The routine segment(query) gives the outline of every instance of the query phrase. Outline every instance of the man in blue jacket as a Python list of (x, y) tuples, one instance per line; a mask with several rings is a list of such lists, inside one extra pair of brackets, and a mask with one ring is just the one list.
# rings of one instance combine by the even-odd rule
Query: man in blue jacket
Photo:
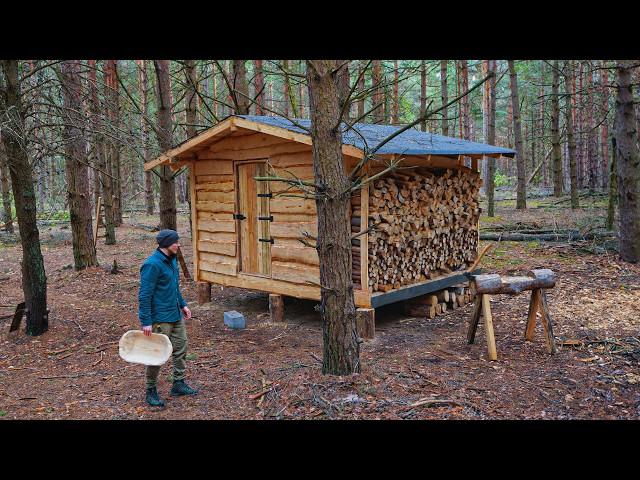
[[(141, 266), (141, 277), (139, 293), (139, 316), (144, 334), (150, 336), (152, 332), (168, 335), (173, 347), (173, 385), (170, 392), (172, 396), (197, 394), (197, 390), (190, 387), (185, 383), (185, 360), (187, 348), (187, 339), (184, 319), (191, 319), (191, 313), (179, 290), (179, 273), (176, 256), (180, 246), (178, 232), (167, 229), (160, 231), (156, 237), (158, 248)], [(164, 406), (164, 401), (159, 398), (157, 391), (157, 382), (160, 366), (146, 366), (146, 402), (152, 406)]]

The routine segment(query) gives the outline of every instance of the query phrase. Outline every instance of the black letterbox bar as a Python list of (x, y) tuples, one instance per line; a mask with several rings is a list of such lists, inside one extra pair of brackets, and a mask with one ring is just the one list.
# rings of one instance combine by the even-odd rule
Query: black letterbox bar
[(267, 242), (273, 244), (274, 244), (274, 239), (272, 238), (268, 239), (264, 239), (260, 238), (259, 241), (262, 242)]
[(263, 197), (272, 198), (272, 193), (258, 193), (257, 196), (259, 197)]
[(273, 216), (271, 215), (269, 216), (258, 216), (258, 220), (262, 220), (273, 221)]

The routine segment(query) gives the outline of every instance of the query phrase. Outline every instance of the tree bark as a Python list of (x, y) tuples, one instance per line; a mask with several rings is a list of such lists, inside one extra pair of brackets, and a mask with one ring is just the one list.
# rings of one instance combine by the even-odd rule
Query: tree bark
[[(496, 63), (494, 59), (487, 62), (487, 73), (491, 75), (491, 79), (485, 84), (488, 84), (488, 99), (487, 97), (488, 116), (487, 129), (485, 137), (486, 143), (490, 145), (495, 145), (495, 132), (496, 128), (495, 124), (496, 108)], [(494, 193), (495, 187), (494, 182), (496, 163), (496, 159), (492, 157), (487, 157), (486, 191), (488, 206), (488, 217), (495, 217), (495, 210)], [(468, 91), (468, 78), (466, 86), (464, 82), (465, 76), (463, 76), (463, 92)], [(467, 117), (465, 129), (468, 130), (468, 119)]]
[(36, 219), (36, 200), (32, 177), (33, 172), (28, 159), (26, 142), (19, 132), (25, 132), (25, 113), (22, 102), (19, 78), (18, 60), (0, 60), (0, 64), (4, 74), (4, 87), (0, 82), (0, 95), (3, 109), (2, 116), (5, 120), (2, 138), (8, 161), (22, 247), (22, 285), (25, 299), (26, 333), (33, 336), (40, 335), (48, 330), (47, 290), (46, 274), (42, 256)]
[(3, 209), (2, 223), (4, 224), (3, 229), (9, 233), (14, 233), (11, 205), (9, 177), (9, 168), (8, 163), (0, 132), (0, 186), (2, 195)]
[(110, 115), (111, 125), (113, 132), (113, 138), (107, 143), (109, 147), (109, 160), (110, 168), (109, 172), (112, 176), (113, 196), (113, 219), (115, 226), (121, 226), (123, 222), (122, 215), (122, 195), (121, 172), (121, 162), (119, 132), (121, 121), (119, 95), (119, 83), (117, 79), (117, 60), (107, 60), (105, 68), (109, 81), (109, 87), (106, 89)]
[(612, 144), (612, 159), (610, 164), (609, 179), (609, 187), (608, 204), (606, 224), (606, 230), (612, 230), (615, 218), (615, 206), (617, 202), (618, 193), (617, 189), (616, 168), (617, 170), (616, 157), (616, 140), (614, 135), (611, 140)]
[(263, 61), (261, 60), (254, 60), (254, 83), (256, 95), (255, 102), (255, 115), (263, 115), (264, 113), (263, 109), (264, 103), (264, 84)]
[[(105, 240), (105, 245), (111, 245), (116, 244), (114, 207), (113, 200), (114, 179), (112, 175), (112, 162), (111, 147), (109, 142), (105, 140), (103, 135), (95, 133), (93, 138), (96, 149), (96, 153), (100, 172), (102, 187), (102, 201), (104, 206)], [(104, 108), (101, 109), (98, 98), (95, 69), (90, 70), (90, 90), (92, 114), (96, 120), (101, 117), (105, 120), (105, 125), (111, 117), (109, 100), (110, 96), (109, 91), (113, 82), (110, 69), (105, 68), (104, 82)], [(101, 128), (95, 127), (96, 133)], [(105, 113), (100, 115), (103, 109)]]
[(297, 104), (296, 105), (295, 93), (292, 87), (289, 72), (290, 65), (288, 60), (283, 60), (283, 68), (285, 73), (283, 82), (284, 92), (285, 116), (289, 116), (290, 113), (294, 118), (298, 117)]
[[(147, 64), (147, 60), (138, 60), (139, 84), (142, 109), (141, 123), (142, 143), (143, 163), (149, 160), (149, 146), (148, 103), (148, 87)], [(145, 171), (145, 205), (147, 215), (153, 215), (154, 211), (153, 178), (153, 171)]]
[(427, 121), (424, 117), (426, 110), (426, 90), (427, 82), (426, 65), (424, 60), (422, 60), (421, 63), (420, 73), (421, 77), (421, 82), (420, 105), (420, 116), (424, 118), (421, 122), (421, 130), (426, 133), (427, 129)]
[(250, 102), (249, 98), (249, 91), (246, 72), (245, 60), (233, 60), (233, 71), (232, 86), (234, 90), (233, 95), (235, 99), (235, 103), (236, 109), (235, 113), (241, 115), (248, 115), (249, 113)]
[(563, 193), (562, 152), (560, 142), (559, 119), (560, 114), (559, 99), (559, 85), (560, 77), (559, 64), (558, 60), (554, 60), (553, 64), (552, 79), (551, 112), (551, 129), (552, 151), (553, 174), (554, 196), (560, 197)]
[[(350, 90), (350, 82), (349, 65), (348, 61), (340, 60), (338, 65), (346, 64), (338, 70), (337, 74), (338, 88), (339, 100), (341, 107), (349, 100), (348, 98)], [(347, 122), (351, 122), (350, 106), (345, 106), (345, 108), (343, 116), (342, 121)]]
[[(461, 127), (462, 138), (466, 140), (471, 140), (471, 122), (470, 97), (466, 94), (461, 100), (460, 107), (461, 107), (461, 111), (462, 129)], [(460, 60), (460, 93), (468, 91), (469, 87), (468, 64), (467, 60)], [(495, 59), (491, 64), (493, 67), (494, 76), (495, 74)], [(492, 87), (495, 91), (495, 80), (494, 78)], [(495, 104), (493, 109), (495, 112)], [(494, 125), (494, 131), (495, 129), (495, 123)]]
[(398, 124), (399, 122), (399, 71), (399, 67), (398, 60), (394, 60), (394, 72), (393, 95), (393, 106), (391, 122), (393, 124)]
[(510, 73), (511, 93), (511, 97), (513, 116), (513, 129), (514, 133), (515, 149), (517, 153), (517, 190), (516, 209), (526, 209), (526, 180), (525, 161), (522, 140), (522, 136), (520, 118), (520, 106), (518, 93), (517, 76), (515, 69), (513, 60), (509, 60), (508, 63)]
[(618, 61), (616, 66), (617, 86), (615, 131), (616, 145), (618, 202), (619, 212), (619, 249), (622, 260), (633, 263), (640, 261), (640, 152), (638, 146), (638, 133), (634, 107), (632, 83), (632, 61)]
[[(448, 99), (447, 71), (448, 60), (441, 60), (441, 68), (440, 72), (441, 82), (441, 101), (443, 106), (448, 104)], [(446, 107), (442, 109), (442, 135), (447, 136), (449, 135), (448, 124), (448, 110)]]
[(598, 160), (597, 143), (594, 108), (595, 102), (595, 93), (593, 75), (593, 67), (590, 61), (585, 65), (588, 70), (587, 77), (587, 109), (586, 113), (587, 119), (586, 124), (587, 130), (587, 151), (589, 188), (595, 191), (598, 183), (600, 164)]
[(376, 107), (372, 114), (374, 124), (384, 123), (384, 96), (382, 88), (382, 80), (381, 60), (373, 60), (372, 67), (372, 77), (373, 99), (372, 109), (375, 105)]
[(317, 250), (320, 261), (321, 311), (323, 322), (323, 374), (343, 375), (360, 372), (359, 347), (356, 325), (356, 315), (351, 274), (351, 238), (349, 216), (350, 195), (349, 191), (350, 185), (344, 167), (339, 115), (341, 110), (338, 78), (334, 71), (338, 63), (334, 60), (307, 61), (307, 75), (309, 90), (312, 144), (315, 182), (318, 187), (316, 195), (318, 226)]
[[(197, 105), (196, 98), (198, 98), (198, 86), (195, 60), (185, 60), (185, 71), (187, 87), (186, 129), (187, 139), (191, 139), (197, 135), (197, 130), (195, 125), (197, 121)], [(188, 175), (184, 175), (184, 198), (188, 204), (189, 227), (191, 237), (193, 237), (192, 227), (191, 204), (192, 200), (191, 198), (190, 181)], [(247, 114), (249, 109), (249, 101), (246, 97), (247, 107)], [(248, 98), (248, 86), (247, 84), (246, 93)], [(246, 84), (246, 72), (245, 74), (245, 86)]]
[(574, 82), (573, 73), (573, 61), (569, 60), (564, 63), (566, 97), (566, 109), (565, 107), (568, 151), (570, 182), (571, 204), (572, 209), (579, 208), (579, 204), (577, 178), (577, 170), (576, 147), (574, 132), (573, 113), (573, 105), (574, 101), (571, 94)]
[[(172, 148), (172, 128), (170, 95), (169, 60), (154, 60), (157, 82), (157, 87), (156, 91), (157, 97), (156, 101), (157, 107), (157, 132), (158, 142), (162, 151), (166, 151)], [(159, 203), (160, 215), (160, 228), (177, 230), (177, 220), (175, 180), (170, 167), (164, 165), (160, 167), (160, 199)]]
[(608, 72), (606, 69), (606, 60), (601, 60), (601, 83), (602, 95), (601, 116), (603, 119), (601, 126), (601, 143), (602, 165), (601, 188), (606, 189), (608, 185), (609, 174), (610, 170), (609, 165), (609, 138), (608, 119), (609, 89), (608, 82), (609, 84)]
[(72, 235), (72, 243), (75, 269), (79, 270), (98, 265), (93, 237), (91, 206), (88, 173), (88, 161), (83, 132), (84, 116), (81, 99), (80, 63), (76, 59), (62, 62), (61, 69), (63, 104), (65, 110), (63, 136), (65, 144), (67, 189)]
[[(363, 92), (365, 89), (365, 74), (364, 70), (367, 62), (363, 60), (360, 63), (358, 86), (358, 92)], [(364, 121), (363, 116), (365, 112), (365, 97), (360, 97), (357, 102), (357, 118), (362, 119), (359, 121)]]

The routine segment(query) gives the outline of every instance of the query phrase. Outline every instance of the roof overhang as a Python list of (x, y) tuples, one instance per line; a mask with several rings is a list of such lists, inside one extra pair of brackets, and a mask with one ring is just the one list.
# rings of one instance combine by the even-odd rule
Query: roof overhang
[[(218, 124), (176, 147), (165, 152), (156, 158), (144, 164), (144, 170), (148, 171), (158, 166), (167, 165), (175, 170), (198, 160), (196, 151), (210, 146), (218, 141), (235, 133), (240, 129), (252, 132), (262, 133), (311, 146), (312, 144), (311, 136), (282, 128), (264, 124), (237, 117), (230, 116)], [(345, 144), (342, 148), (343, 154), (360, 159), (364, 156), (364, 152), (355, 146)]]

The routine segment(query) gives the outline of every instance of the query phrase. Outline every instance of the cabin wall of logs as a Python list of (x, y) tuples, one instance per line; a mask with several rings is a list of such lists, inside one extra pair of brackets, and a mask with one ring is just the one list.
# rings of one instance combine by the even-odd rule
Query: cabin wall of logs
[[(273, 242), (270, 246), (270, 270), (268, 275), (243, 274), (240, 264), (242, 260), (238, 238), (239, 221), (233, 217), (238, 210), (238, 165), (246, 162), (267, 161), (269, 175), (313, 181), (313, 166), (311, 146), (261, 133), (229, 136), (198, 152), (190, 168), (195, 276), (196, 280), (302, 298), (319, 299), (319, 262), (316, 250), (299, 242), (306, 232), (313, 237), (317, 236), (317, 218), (314, 198), (300, 198), (303, 192), (281, 182), (270, 182), (268, 189), (273, 195), (268, 201), (268, 213), (272, 217), (268, 229)], [(471, 263), (477, 255), (479, 206), (477, 193), (481, 183), (477, 173), (459, 164), (454, 158), (425, 157), (409, 157), (402, 164), (418, 168), (398, 171), (373, 181), (365, 190), (356, 192), (352, 197), (350, 219), (352, 232), (357, 233), (372, 227), (371, 231), (352, 240), (354, 295), (358, 307), (371, 307), (371, 295), (436, 278)], [(345, 155), (347, 169), (359, 160)], [(361, 255), (361, 242), (367, 246), (368, 256)], [(459, 292), (460, 302), (464, 302), (468, 292)], [(369, 168), (369, 175), (374, 175), (381, 169)], [(368, 222), (362, 225), (363, 209)]]

